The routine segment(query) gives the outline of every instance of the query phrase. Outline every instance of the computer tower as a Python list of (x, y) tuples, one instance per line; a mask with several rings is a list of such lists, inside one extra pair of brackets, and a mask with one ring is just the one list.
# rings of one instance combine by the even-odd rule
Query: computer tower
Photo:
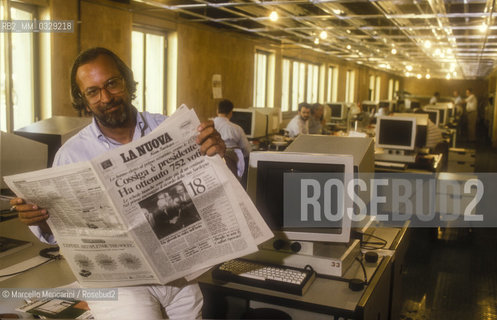
[(370, 173), (374, 172), (374, 143), (372, 138), (362, 137), (346, 137), (322, 135), (299, 135), (284, 151), (291, 152), (324, 153), (325, 154), (340, 154), (353, 155), (354, 163), (354, 172)]

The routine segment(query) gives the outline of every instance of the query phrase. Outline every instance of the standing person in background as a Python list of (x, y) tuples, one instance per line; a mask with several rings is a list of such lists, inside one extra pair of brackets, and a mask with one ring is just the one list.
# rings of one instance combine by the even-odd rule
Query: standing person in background
[(460, 118), (463, 112), (463, 101), (460, 95), (458, 90), (454, 90), (453, 93), (453, 97), (454, 97), (453, 101), (455, 110), (455, 115), (456, 119)]
[(290, 137), (295, 137), (301, 134), (309, 134), (309, 120), (311, 113), (311, 107), (307, 102), (303, 102), (298, 105), (298, 114), (289, 122), (287, 126), (286, 131), (288, 131)]
[(245, 168), (245, 158), (248, 157), (251, 150), (251, 146), (242, 128), (237, 124), (230, 122), (230, 120), (233, 114), (234, 104), (229, 100), (223, 100), (218, 103), (217, 116), (214, 120), (214, 125), (217, 131), (220, 133), (221, 137), (225, 143), (227, 148), (232, 149), (238, 155), (237, 164), (237, 176), (242, 178)]
[(438, 101), (440, 97), (440, 93), (439, 92), (435, 92), (433, 97), (431, 97), (429, 104), (432, 105), (436, 105), (436, 104)]
[(309, 134), (321, 134), (323, 133), (324, 123), (323, 112), (324, 114), (324, 106), (318, 103), (316, 103), (311, 106), (311, 115), (309, 119)]
[(476, 141), (476, 135), (477, 113), (477, 99), (473, 93), (472, 89), (468, 88), (466, 91), (467, 98), (465, 100), (466, 104), (467, 126), (468, 140), (472, 142)]

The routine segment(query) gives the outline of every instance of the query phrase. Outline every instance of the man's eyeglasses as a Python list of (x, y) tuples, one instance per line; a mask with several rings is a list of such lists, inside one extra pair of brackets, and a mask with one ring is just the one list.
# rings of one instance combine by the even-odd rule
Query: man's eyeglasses
[(124, 79), (121, 77), (117, 77), (109, 79), (102, 88), (96, 87), (91, 87), (85, 90), (83, 93), (89, 104), (94, 104), (98, 103), (101, 99), (101, 90), (104, 89), (109, 93), (113, 95), (121, 93), (124, 91), (125, 87)]

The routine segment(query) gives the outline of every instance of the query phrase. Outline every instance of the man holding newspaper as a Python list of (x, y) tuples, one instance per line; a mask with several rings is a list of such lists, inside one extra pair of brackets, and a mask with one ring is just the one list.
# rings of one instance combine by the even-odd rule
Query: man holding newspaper
[[(81, 53), (74, 62), (71, 74), (71, 93), (74, 107), (78, 110), (93, 114), (93, 122), (64, 144), (56, 155), (53, 166), (57, 166), (89, 160), (99, 155), (140, 138), (148, 134), (166, 119), (164, 115), (145, 112), (138, 112), (131, 102), (136, 91), (136, 83), (133, 78), (133, 73), (117, 55), (105, 48), (94, 48)], [(101, 301), (90, 304), (91, 310), (95, 317), (112, 318), (116, 319), (133, 318), (153, 319), (166, 317), (177, 319), (191, 319), (200, 317), (202, 305), (202, 296), (197, 284), (184, 281), (175, 281), (166, 285), (157, 285), (135, 286), (119, 288), (118, 301), (105, 302)], [(31, 228), (41, 241), (54, 244), (55, 240), (51, 230), (46, 221), (50, 213), (34, 204), (28, 204), (23, 199), (17, 198), (11, 201), (18, 211), (20, 220)], [(200, 123), (196, 140), (200, 147), (200, 152), (205, 155), (224, 154), (225, 146), (219, 134), (214, 128), (212, 121)]]

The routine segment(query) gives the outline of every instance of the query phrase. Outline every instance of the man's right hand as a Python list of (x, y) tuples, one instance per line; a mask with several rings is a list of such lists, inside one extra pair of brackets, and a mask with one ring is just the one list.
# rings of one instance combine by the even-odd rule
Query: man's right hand
[(39, 208), (37, 205), (27, 204), (23, 199), (19, 198), (15, 198), (10, 200), (10, 204), (18, 213), (19, 218), (21, 222), (29, 226), (39, 226), (44, 233), (52, 233), (46, 221), (49, 216), (47, 210)]

